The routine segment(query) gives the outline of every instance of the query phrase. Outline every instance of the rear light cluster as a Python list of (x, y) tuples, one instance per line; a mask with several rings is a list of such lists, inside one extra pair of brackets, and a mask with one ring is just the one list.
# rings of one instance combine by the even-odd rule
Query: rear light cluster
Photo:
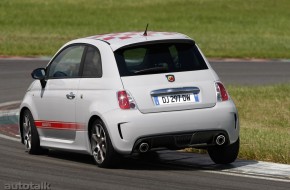
[(216, 82), (215, 84), (216, 88), (217, 100), (218, 101), (220, 102), (229, 100), (229, 96), (224, 86), (221, 82)]
[(122, 109), (136, 109), (136, 104), (132, 96), (127, 91), (123, 90), (124, 91), (118, 91), (117, 95), (119, 104), (119, 107)]

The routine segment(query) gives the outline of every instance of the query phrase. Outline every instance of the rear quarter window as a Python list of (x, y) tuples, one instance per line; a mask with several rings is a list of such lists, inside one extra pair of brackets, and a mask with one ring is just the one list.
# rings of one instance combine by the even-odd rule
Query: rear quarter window
[(114, 52), (119, 71), (121, 76), (126, 76), (145, 75), (150, 74), (169, 73), (191, 71), (208, 69), (206, 64), (197, 47), (192, 43), (153, 43), (155, 44), (136, 45), (129, 47), (122, 48)]

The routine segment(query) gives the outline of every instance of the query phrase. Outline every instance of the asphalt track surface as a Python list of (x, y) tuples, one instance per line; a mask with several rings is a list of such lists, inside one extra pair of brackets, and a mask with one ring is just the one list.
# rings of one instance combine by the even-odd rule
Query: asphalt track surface
[[(226, 85), (230, 84), (247, 85), (267, 85), (283, 83), (290, 83), (290, 61), (266, 61), (262, 62), (230, 61), (215, 61), (210, 63), (221, 79)], [(33, 80), (30, 75), (33, 69), (46, 66), (49, 60), (33, 59), (0, 59), (0, 103), (8, 102), (9, 101), (21, 100), (24, 96), (25, 92), (29, 85)]]
[[(38, 184), (45, 182), (49, 183), (52, 190), (60, 189), (63, 190), (76, 190), (83, 189), (87, 190), (102, 189), (122, 190), (139, 189), (173, 190), (180, 189), (196, 189), (200, 190), (205, 189), (239, 189), (243, 190), (247, 189), (256, 190), (274, 189), (276, 190), (289, 189), (290, 185), (289, 181), (287, 182), (282, 182), (246, 177), (231, 175), (225, 175), (221, 173), (216, 173), (213, 171), (219, 171), (223, 167), (214, 164), (203, 156), (177, 152), (166, 155), (167, 153), (162, 153), (145, 158), (136, 157), (123, 159), (119, 168), (109, 169), (104, 169), (96, 167), (91, 156), (57, 151), (52, 151), (45, 155), (30, 155), (25, 152), (23, 147), (20, 143), (0, 138), (0, 150), (1, 154), (0, 159), (0, 188), (8, 184), (14, 184), (18, 183), (27, 184), (31, 183)], [(184, 165), (182, 160), (188, 158), (193, 160), (191, 165)], [(204, 160), (204, 165), (199, 165), (200, 159)], [(181, 159), (176, 155), (183, 154)], [(166, 158), (160, 158), (165, 154)]]
[[(51, 151), (47, 154), (43, 155), (30, 155), (25, 152), (24, 146), (19, 142), (0, 137), (0, 190), (10, 184), (16, 184), (20, 182), (23, 184), (47, 182), (52, 190), (59, 189), (65, 190), (92, 189), (116, 189), (120, 190), (137, 189), (239, 189), (251, 189), (255, 190), (274, 189), (290, 189), (290, 180), (282, 180), (276, 179), (270, 180), (262, 177), (251, 175), (227, 172), (222, 170), (234, 167), (233, 165), (222, 166), (214, 164), (206, 155), (191, 154), (178, 152), (163, 152), (143, 158), (138, 156), (122, 159), (119, 167), (114, 169), (103, 169), (96, 167), (91, 156), (59, 151)], [(257, 85), (283, 83), (290, 82), (290, 64), (282, 62), (252, 63), (232, 63), (228, 62), (222, 63), (216, 62), (211, 64), (215, 69), (223, 81), (227, 84)], [(31, 71), (35, 68), (45, 66), (48, 60), (0, 60), (0, 78), (1, 80), (0, 103), (10, 101), (21, 100), (29, 84), (32, 80), (30, 76)], [(249, 84), (248, 79), (253, 77)], [(258, 75), (259, 71), (264, 74)]]

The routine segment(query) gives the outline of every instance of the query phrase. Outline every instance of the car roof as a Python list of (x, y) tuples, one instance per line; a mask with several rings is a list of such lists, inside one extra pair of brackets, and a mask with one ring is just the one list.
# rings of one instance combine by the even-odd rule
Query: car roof
[(185, 35), (180, 33), (172, 32), (165, 32), (147, 31), (147, 35), (144, 35), (144, 32), (121, 32), (117, 33), (101, 34), (93, 36), (87, 37), (84, 39), (91, 39), (104, 41), (110, 45), (113, 51), (114, 51), (122, 47), (132, 44), (146, 42), (161, 40), (176, 40), (174, 39), (181, 40), (189, 40), (193, 41), (192, 39)]

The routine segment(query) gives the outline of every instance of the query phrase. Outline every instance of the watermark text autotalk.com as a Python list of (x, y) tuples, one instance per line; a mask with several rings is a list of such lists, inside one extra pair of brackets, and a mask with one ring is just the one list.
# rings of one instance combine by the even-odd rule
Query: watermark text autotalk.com
[(27, 183), (17, 182), (19, 183), (4, 184), (4, 189), (7, 190), (51, 190), (51, 185), (48, 183), (47, 182), (35, 183), (29, 182), (31, 183)]

